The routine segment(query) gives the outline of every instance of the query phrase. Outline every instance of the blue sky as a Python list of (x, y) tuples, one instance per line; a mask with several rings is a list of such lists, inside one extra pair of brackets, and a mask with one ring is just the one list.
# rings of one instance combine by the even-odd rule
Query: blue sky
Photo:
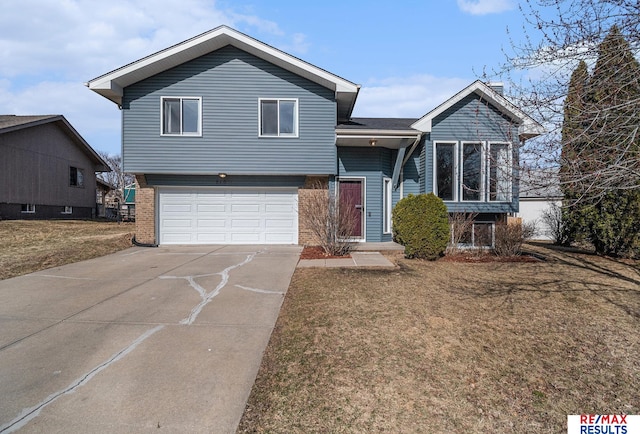
[(11, 0), (3, 3), (0, 19), (0, 114), (63, 114), (95, 149), (113, 154), (120, 152), (121, 127), (118, 106), (84, 87), (87, 81), (135, 60), (218, 26), (225, 24), (362, 86), (353, 116), (419, 117), (479, 77), (485, 68), (493, 70), (506, 60), (502, 50), (510, 51), (508, 28), (516, 40), (521, 37), (523, 19), (515, 0), (336, 1), (244, 0), (104, 0)]

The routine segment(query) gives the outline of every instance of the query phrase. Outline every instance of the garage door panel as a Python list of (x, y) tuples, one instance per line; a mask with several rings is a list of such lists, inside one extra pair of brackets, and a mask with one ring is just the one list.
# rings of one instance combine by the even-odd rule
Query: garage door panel
[(214, 228), (224, 228), (226, 225), (226, 219), (198, 219), (197, 222), (197, 229)]
[(231, 224), (231, 228), (244, 229), (254, 229), (259, 230), (261, 227), (261, 219), (232, 219)]
[(292, 234), (288, 233), (266, 232), (265, 243), (270, 244), (293, 244), (297, 243), (297, 240), (294, 240)]
[(294, 223), (292, 219), (290, 218), (269, 218), (265, 220), (265, 228), (267, 229), (286, 228), (290, 228)]
[(225, 206), (223, 203), (217, 204), (202, 203), (198, 203), (197, 205), (197, 209), (198, 213), (225, 213)]
[(234, 213), (256, 213), (260, 212), (260, 205), (258, 204), (235, 203), (234, 203), (232, 203), (231, 206), (231, 212)]
[(167, 228), (190, 228), (192, 225), (192, 221), (189, 219), (168, 219), (163, 221), (163, 223), (162, 227)]
[(193, 188), (189, 192), (187, 187), (159, 189), (160, 227), (160, 244), (297, 244), (297, 189), (249, 188)]
[(192, 204), (164, 204), (162, 207), (162, 211), (166, 212), (177, 213), (185, 213), (190, 212), (192, 208)]

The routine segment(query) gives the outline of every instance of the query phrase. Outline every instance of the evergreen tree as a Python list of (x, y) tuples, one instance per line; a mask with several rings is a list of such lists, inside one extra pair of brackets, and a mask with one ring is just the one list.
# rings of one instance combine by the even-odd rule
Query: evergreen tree
[(580, 161), (579, 156), (587, 146), (583, 136), (584, 128), (585, 102), (590, 75), (586, 62), (581, 61), (571, 76), (566, 97), (564, 103), (564, 118), (561, 132), (562, 142), (560, 165), (560, 182), (564, 197), (564, 206), (562, 210), (563, 232), (558, 238), (561, 243), (568, 244), (581, 238), (585, 225), (582, 214), (580, 213), (578, 188), (576, 184), (576, 174), (579, 170), (578, 162)]
[[(634, 57), (628, 44), (615, 25), (598, 48), (598, 57), (593, 73), (584, 88), (586, 65), (581, 64), (573, 74), (565, 106), (565, 124), (563, 128), (563, 163), (560, 175), (569, 181), (564, 183), (565, 198), (568, 202), (565, 214), (573, 235), (584, 234), (591, 240), (598, 254), (615, 255), (625, 254), (640, 244), (640, 188), (625, 188), (625, 180), (620, 177), (612, 176), (607, 172), (624, 162), (618, 161), (621, 157), (632, 158), (640, 153), (640, 135), (630, 129), (640, 129), (640, 121), (637, 117), (635, 107), (640, 96), (640, 65)], [(596, 189), (605, 193), (597, 195), (589, 194)]]

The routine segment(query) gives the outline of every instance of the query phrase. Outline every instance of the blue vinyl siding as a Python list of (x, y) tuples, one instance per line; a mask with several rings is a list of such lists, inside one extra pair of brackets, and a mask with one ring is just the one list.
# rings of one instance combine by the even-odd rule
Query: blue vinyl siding
[[(517, 126), (492, 106), (478, 97), (475, 93), (463, 99), (447, 110), (434, 118), (430, 135), (425, 142), (424, 155), (423, 159), (425, 172), (424, 187), (425, 193), (434, 191), (433, 180), (434, 160), (433, 143), (437, 141), (483, 141), (512, 142), (514, 168), (517, 167), (519, 139)], [(513, 173), (512, 186), (512, 202), (508, 203), (484, 202), (445, 202), (450, 212), (505, 213), (518, 212), (518, 192), (517, 173)]]
[[(394, 163), (397, 151), (384, 148), (338, 147), (338, 177), (346, 177), (365, 178), (366, 198), (365, 196), (366, 241), (372, 242), (391, 241), (391, 234), (383, 234), (383, 179), (392, 177)], [(399, 200), (399, 191), (394, 191), (392, 195), (394, 201)]]
[(149, 186), (176, 186), (185, 187), (189, 186), (196, 187), (296, 187), (301, 188), (304, 184), (305, 180), (305, 176), (228, 176), (222, 179), (217, 176), (197, 175), (162, 175), (146, 174), (146, 181)]
[[(405, 197), (409, 194), (417, 195), (425, 190), (421, 190), (421, 184), (423, 181), (424, 175), (423, 177), (424, 172), (420, 170), (421, 166), (421, 156), (423, 152), (424, 144), (424, 138), (422, 141), (410, 156), (403, 168), (403, 194)], [(394, 204), (397, 202), (395, 199)]]
[[(336, 120), (336, 105), (334, 93), (328, 89), (231, 46), (228, 46), (163, 72), (126, 88), (124, 92), (123, 111), (123, 155), (125, 171), (134, 173), (215, 174), (222, 172), (230, 174), (267, 175), (336, 174), (335, 126)], [(161, 136), (161, 96), (202, 97), (202, 137)], [(258, 98), (294, 98), (298, 100), (299, 138), (258, 137)]]

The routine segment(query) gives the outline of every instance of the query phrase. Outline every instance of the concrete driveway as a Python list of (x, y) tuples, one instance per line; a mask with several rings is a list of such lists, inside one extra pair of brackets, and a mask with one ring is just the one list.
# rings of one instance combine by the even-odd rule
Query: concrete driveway
[(184, 247), (134, 248), (101, 258), (0, 281), (0, 433), (14, 432), (79, 433), (129, 432), (234, 433), (237, 427), (301, 250), (298, 246), (200, 246)]

